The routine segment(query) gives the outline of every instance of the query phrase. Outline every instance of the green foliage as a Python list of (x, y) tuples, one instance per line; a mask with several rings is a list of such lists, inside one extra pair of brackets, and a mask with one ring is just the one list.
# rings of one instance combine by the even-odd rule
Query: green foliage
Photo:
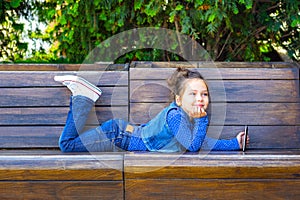
[(10, 62), (18, 59), (22, 59), (27, 49), (27, 44), (21, 41), (21, 35), (24, 29), (24, 25), (18, 22), (18, 16), (24, 15), (28, 14), (28, 7), (27, 1), (15, 0), (2, 0), (0, 3), (0, 62)]
[[(277, 1), (273, 0), (264, 1), (260, 0), (188, 0), (184, 1), (178, 0), (91, 0), (47, 0), (43, 1), (31, 0), (40, 20), (49, 24), (45, 35), (35, 34), (36, 38), (39, 36), (52, 43), (51, 51), (52, 55), (67, 62), (81, 63), (94, 48), (110, 37), (127, 30), (143, 27), (158, 27), (171, 29), (187, 35), (194, 39), (208, 51), (213, 60), (224, 61), (267, 61), (279, 59), (271, 57), (274, 53), (273, 46), (280, 46), (287, 50), (291, 58), (299, 61), (300, 57), (299, 52), (300, 17), (299, 10), (300, 2), (296, 0)], [(128, 62), (134, 60), (181, 60), (180, 56), (158, 49), (141, 49), (129, 53), (120, 57), (116, 62)], [(21, 0), (4, 1), (5, 9), (11, 10), (21, 6)], [(23, 27), (14, 25), (15, 30), (21, 31)], [(184, 45), (180, 43), (173, 48)], [(0, 42), (3, 37), (0, 33)], [(116, 52), (107, 52), (108, 55)]]

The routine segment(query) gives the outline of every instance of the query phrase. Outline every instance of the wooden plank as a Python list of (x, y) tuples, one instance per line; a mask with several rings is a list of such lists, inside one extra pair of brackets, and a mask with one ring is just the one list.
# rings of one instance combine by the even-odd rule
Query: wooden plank
[[(63, 129), (63, 126), (5, 126), (0, 128), (0, 147), (3, 148), (58, 148), (58, 139)], [(248, 147), (250, 149), (293, 149), (300, 148), (300, 126), (249, 126), (249, 134), (251, 141)], [(218, 126), (209, 126), (207, 136), (218, 139), (230, 139), (236, 136), (240, 132), (244, 130), (244, 126), (226, 126), (222, 127)]]
[[(299, 80), (299, 69), (295, 67), (289, 68), (217, 68), (214, 67), (210, 68), (194, 68), (198, 71), (203, 75), (205, 79), (210, 80), (270, 80)], [(165, 80), (172, 75), (176, 68), (131, 68), (130, 71), (130, 80), (143, 80), (145, 79), (150, 80)]]
[(63, 129), (63, 126), (2, 126), (0, 129), (0, 148), (16, 148), (14, 149), (21, 148), (58, 148), (58, 143), (59, 137)]
[[(69, 106), (71, 92), (66, 88), (60, 87), (58, 88), (0, 88), (0, 107), (38, 107)], [(99, 100), (96, 103), (96, 105), (107, 106), (116, 106), (114, 105), (123, 106), (128, 106), (128, 87), (102, 87), (101, 89), (103, 93)]]
[(202, 61), (197, 61), (185, 62), (179, 61), (173, 62), (168, 62), (154, 61), (156, 62), (148, 61), (136, 61), (131, 63), (131, 68), (173, 68), (180, 67), (195, 68), (193, 67), (201, 68), (205, 68), (213, 66), (220, 68), (273, 68), (284, 68), (297, 67), (297, 63), (285, 62), (224, 62)]
[[(250, 139), (250, 144), (248, 145), (248, 149), (274, 149), (300, 149), (300, 126), (249, 126), (248, 131)], [(244, 126), (209, 126), (207, 136), (218, 139), (230, 139), (235, 137), (239, 132), (244, 131)]]
[(92, 180), (96, 181), (105, 180), (109, 181), (116, 180), (122, 180), (123, 160), (123, 155), (115, 153), (94, 153), (90, 155), (88, 154), (83, 154), (71, 155), (72, 154), (51, 155), (1, 155), (0, 158), (1, 163), (0, 168), (0, 181), (27, 181), (40, 180), (65, 181), (78, 180), (76, 181)]
[(67, 199), (100, 199), (102, 200), (123, 199), (123, 186), (121, 181), (36, 181), (22, 182), (7, 181), (3, 182), (0, 182), (0, 198), (3, 199)]
[[(225, 104), (219, 103), (214, 103), (209, 113), (212, 113), (213, 117), (210, 122), (211, 125), (220, 125), (225, 123), (225, 125), (271, 125), (277, 126), (282, 125), (300, 125), (300, 107), (299, 103), (229, 103)], [(139, 124), (147, 123), (151, 119), (167, 105), (163, 103), (130, 103), (130, 120), (132, 123)], [(225, 115), (224, 110), (226, 111), (226, 118), (224, 123)]]
[(220, 153), (212, 154), (204, 151), (197, 154), (173, 154), (151, 153), (153, 154), (138, 153), (126, 154), (124, 160), (125, 180), (130, 179), (181, 179), (299, 179), (300, 173), (299, 169), (300, 165), (300, 155), (286, 155), (283, 153), (278, 155), (268, 154), (241, 155), (219, 154)]
[(73, 70), (77, 70), (80, 68), (80, 64), (27, 64), (23, 63), (25, 64), (0, 64), (0, 71), (58, 71), (56, 70), (62, 71), (60, 70), (66, 71)]
[[(17, 125), (15, 126), (24, 125), (40, 125), (38, 126), (45, 125), (64, 125), (66, 120), (67, 115), (69, 108), (67, 107), (42, 107), (30, 108), (0, 108), (0, 126), (10, 126)], [(95, 107), (95, 111), (91, 110), (91, 114), (87, 122), (87, 124), (99, 125), (98, 124), (113, 118), (120, 118), (126, 120), (128, 119), (128, 106), (119, 106), (117, 107)], [(97, 117), (95, 117), (95, 112)]]
[(99, 71), (70, 71), (66, 72), (62, 71), (57, 72), (55, 71), (1, 71), (0, 76), (1, 81), (0, 83), (0, 87), (41, 87), (60, 86), (65, 87), (59, 83), (54, 81), (54, 76), (59, 75), (78, 75), (99, 86), (117, 86), (128, 85), (128, 72), (124, 71), (112, 71), (114, 72), (107, 71), (103, 72)]
[(84, 64), (28, 64), (24, 63), (20, 64), (0, 64), (0, 71), (87, 71), (85, 70), (94, 71), (115, 70), (126, 70), (127, 68), (127, 64), (114, 64), (108, 63), (102, 62), (104, 63)]
[[(210, 92), (212, 102), (300, 102), (299, 90), (297, 89), (298, 85), (297, 81), (289, 80), (251, 80), (247, 81), (237, 80), (232, 81), (226, 80), (224, 81), (208, 81), (208, 85)], [(157, 81), (152, 80), (148, 81), (142, 81), (132, 80), (130, 86), (130, 102), (136, 103), (140, 102), (144, 102), (148, 103), (152, 102), (156, 103), (161, 102), (170, 102), (170, 90), (165, 80)]]
[(284, 179), (276, 181), (272, 180), (222, 180), (180, 180), (176, 179), (166, 180), (156, 180), (127, 180), (125, 184), (126, 195), (126, 199), (130, 200), (139, 199), (151, 199), (155, 200), (176, 199), (221, 199), (219, 200), (228, 199), (243, 199), (247, 200), (266, 199), (300, 199), (300, 180), (294, 180)]
[[(58, 149), (58, 141), (64, 127), (62, 126), (0, 126), (0, 148), (13, 149), (25, 149), (23, 148), (46, 149), (50, 148), (53, 149)], [(86, 130), (96, 127), (94, 126), (86, 126), (85, 129)]]

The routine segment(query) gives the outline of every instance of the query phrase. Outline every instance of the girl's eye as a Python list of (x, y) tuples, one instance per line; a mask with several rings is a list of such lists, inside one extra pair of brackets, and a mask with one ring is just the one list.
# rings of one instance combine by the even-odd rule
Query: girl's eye
[(201, 95), (207, 97), (208, 95), (208, 93), (204, 93)]

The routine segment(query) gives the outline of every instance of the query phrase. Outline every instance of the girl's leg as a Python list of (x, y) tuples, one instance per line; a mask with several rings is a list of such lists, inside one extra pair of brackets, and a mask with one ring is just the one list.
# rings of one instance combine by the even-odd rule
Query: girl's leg
[(87, 151), (86, 146), (80, 141), (79, 135), (82, 131), (85, 125), (87, 119), (89, 115), (90, 111), (94, 104), (102, 93), (102, 91), (94, 85), (84, 79), (80, 77), (69, 75), (64, 76), (55, 76), (53, 80), (60, 82), (71, 90), (72, 96), (70, 102), (70, 110), (67, 119), (66, 124), (62, 133), (59, 140), (59, 145), (62, 151)]
[[(79, 135), (79, 138), (82, 144), (81, 148), (85, 147), (87, 151), (92, 152), (111, 152), (122, 151), (127, 150), (129, 145), (130, 139), (130, 133), (126, 132), (126, 128), (128, 124), (128, 123), (122, 120), (118, 119), (112, 119), (105, 122), (100, 126), (96, 128), (92, 129), (89, 130)], [(79, 145), (79, 143), (76, 144)]]
[[(60, 139), (60, 147), (62, 151), (67, 152), (113, 152), (118, 151), (127, 150), (129, 145), (130, 137), (125, 131), (125, 129), (127, 122), (121, 120), (117, 120), (113, 119), (105, 122), (100, 126), (96, 128), (91, 129), (82, 133), (83, 134), (78, 134), (78, 129), (82, 130), (84, 123), (80, 120), (77, 127), (76, 119), (84, 119), (84, 116), (77, 118), (70, 110), (68, 117), (66, 125)], [(73, 104), (73, 111), (75, 111)], [(81, 114), (85, 114), (82, 111)]]
[(77, 152), (87, 151), (87, 150), (80, 140), (79, 133), (81, 133), (85, 125), (87, 119), (89, 115), (90, 111), (94, 105), (94, 102), (90, 99), (86, 97), (82, 96), (71, 96), (70, 103), (70, 109), (67, 118), (65, 126), (59, 140), (59, 145), (61, 150), (65, 152), (79, 151)]
[(67, 152), (79, 152), (88, 151), (92, 152), (103, 151), (118, 151), (122, 149), (127, 150), (130, 139), (130, 135), (126, 132), (127, 122), (120, 120), (111, 120), (104, 123), (98, 127), (87, 131), (81, 134), (92, 107), (93, 107), (94, 103), (103, 92), (94, 85), (79, 77), (73, 76), (57, 76), (54, 80), (61, 82), (69, 88), (74, 96), (71, 98), (70, 109), (67, 119), (66, 124), (59, 141), (59, 145), (62, 151)]

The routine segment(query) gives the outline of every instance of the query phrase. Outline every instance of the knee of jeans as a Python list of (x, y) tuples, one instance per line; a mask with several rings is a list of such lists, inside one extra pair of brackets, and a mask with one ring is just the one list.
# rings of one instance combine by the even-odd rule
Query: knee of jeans
[(59, 144), (58, 142), (59, 147), (62, 152), (70, 152), (69, 148), (67, 147), (68, 145), (66, 141), (59, 140)]
[(59, 147), (61, 151), (65, 153), (66, 152), (72, 152), (72, 148), (70, 148), (70, 142), (67, 140), (62, 140), (60, 137), (58, 144)]
[(70, 152), (70, 151), (66, 146), (64, 143), (59, 143), (59, 147), (61, 151), (65, 153), (66, 152)]

